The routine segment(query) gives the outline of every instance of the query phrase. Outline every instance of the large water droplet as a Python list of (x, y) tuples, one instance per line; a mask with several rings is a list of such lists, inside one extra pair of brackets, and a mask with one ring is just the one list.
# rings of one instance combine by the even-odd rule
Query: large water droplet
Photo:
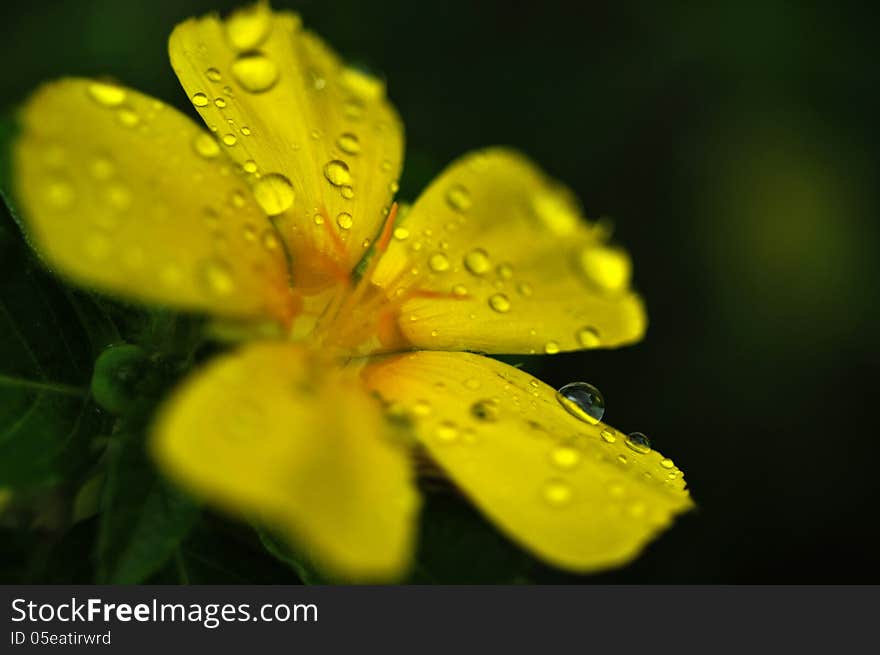
[(292, 206), (294, 199), (294, 189), (287, 177), (277, 173), (270, 173), (260, 178), (256, 183), (253, 189), (253, 194), (258, 204), (268, 216), (274, 216), (282, 213)]
[(191, 99), (193, 104), (197, 107), (204, 107), (209, 104), (209, 100), (206, 94), (199, 92), (193, 94)]
[(231, 69), (233, 75), (242, 88), (251, 93), (262, 93), (272, 88), (278, 80), (279, 72), (277, 65), (270, 59), (261, 53), (253, 53), (241, 56), (233, 62)]
[(560, 351), (560, 345), (555, 341), (551, 341), (545, 342), (544, 351), (547, 354), (558, 354)]
[(324, 176), (332, 185), (336, 186), (351, 185), (352, 179), (348, 165), (344, 161), (338, 160), (331, 160), (323, 167)]
[(598, 333), (595, 328), (589, 327), (584, 327), (577, 331), (576, 336), (579, 344), (584, 348), (595, 348), (600, 345), (600, 341)]
[(486, 251), (480, 248), (475, 248), (467, 253), (464, 258), (464, 265), (468, 271), (475, 275), (483, 275), (491, 269), (491, 263), (488, 255)]
[(447, 271), (450, 267), (448, 256), (441, 252), (436, 252), (429, 257), (428, 262), (429, 267), (433, 272), (438, 273)]
[(641, 454), (645, 454), (651, 451), (649, 438), (644, 433), (638, 432), (633, 432), (628, 435), (625, 441), (626, 445), (632, 450)]
[(450, 207), (457, 212), (464, 213), (471, 207), (472, 201), (470, 193), (463, 185), (454, 185), (447, 190), (446, 199)]
[(126, 97), (126, 93), (125, 89), (112, 83), (94, 82), (88, 85), (88, 93), (95, 101), (104, 106), (109, 107), (113, 107), (121, 105), (124, 101)]
[(252, 5), (238, 9), (226, 19), (226, 34), (231, 45), (238, 51), (246, 51), (258, 47), (268, 34), (271, 23), (271, 12), (268, 7), (268, 3), (259, 2)]
[(561, 405), (571, 414), (577, 418), (593, 425), (597, 424), (604, 415), (605, 403), (601, 393), (591, 384), (584, 382), (574, 382), (566, 385), (557, 390), (556, 396)]
[(360, 143), (358, 137), (352, 133), (343, 133), (337, 140), (337, 145), (344, 153), (353, 155), (360, 152)]
[(211, 67), (206, 70), (206, 76), (209, 80), (213, 82), (217, 82), (221, 81), (222, 77), (221, 73), (215, 68)]
[(509, 312), (511, 308), (511, 304), (508, 297), (502, 293), (498, 293), (491, 295), (488, 301), (490, 308), (499, 313), (505, 313)]
[(346, 212), (342, 212), (337, 215), (336, 220), (337, 224), (340, 228), (344, 230), (348, 230), (352, 227), (353, 223), (353, 219), (351, 214)]

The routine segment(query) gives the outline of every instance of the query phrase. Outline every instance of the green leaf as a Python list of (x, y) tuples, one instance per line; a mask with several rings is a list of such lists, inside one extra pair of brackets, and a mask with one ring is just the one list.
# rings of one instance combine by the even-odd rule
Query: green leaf
[(107, 468), (107, 478), (104, 489), (98, 541), (98, 582), (113, 584), (136, 584), (144, 581), (161, 569), (174, 554), (198, 516), (198, 507), (192, 500), (159, 476), (149, 460), (144, 448), (144, 438), (139, 434), (133, 434), (113, 443), (109, 451), (110, 461)]
[(109, 418), (92, 402), (89, 392), (93, 359), (102, 349), (120, 338), (114, 323), (100, 306), (87, 294), (69, 290), (38, 267), (23, 242), (7, 212), (3, 211), (0, 220), (0, 486), (17, 487), (53, 484), (87, 466), (90, 459), (89, 441), (109, 428)]
[(256, 531), (263, 546), (271, 555), (291, 568), (304, 584), (312, 585), (329, 584), (329, 580), (321, 575), (307, 559), (299, 553), (295, 553), (281, 538), (264, 528), (258, 527)]

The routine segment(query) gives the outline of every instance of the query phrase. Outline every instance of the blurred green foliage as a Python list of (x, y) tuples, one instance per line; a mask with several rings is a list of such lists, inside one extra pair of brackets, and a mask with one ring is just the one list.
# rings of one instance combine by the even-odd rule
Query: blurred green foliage
[[(472, 148), (497, 143), (518, 146), (577, 192), (590, 216), (612, 216), (617, 238), (633, 255), (637, 285), (646, 298), (652, 325), (645, 343), (625, 350), (516, 360), (551, 384), (587, 379), (605, 392), (610, 422), (624, 429), (643, 430), (684, 469), (699, 506), (625, 569), (579, 579), (545, 569), (505, 541), (453, 495), (431, 494), (427, 503), (414, 582), (880, 582), (875, 552), (880, 534), (872, 510), (880, 490), (875, 463), (880, 453), (869, 411), (878, 365), (878, 171), (880, 148), (875, 124), (880, 98), (872, 9), (853, 2), (816, 5), (770, 0), (732, 3), (572, 2), (279, 2), (300, 10), (306, 22), (349, 58), (383, 74), (407, 127), (407, 157), (400, 195), (411, 199), (449, 160)], [(42, 271), (5, 215), (0, 235), (0, 484), (20, 488), (0, 524), (0, 580), (13, 581), (291, 582), (300, 579), (287, 551), (264, 547), (269, 536), (203, 512), (168, 486), (143, 460), (143, 418), (186, 368), (209, 353), (194, 319), (138, 310), (67, 288)], [(110, 75), (192, 113), (166, 60), (165, 41), (172, 26), (184, 17), (234, 7), (236, 2), (83, 0), (6, 5), (1, 43), (6, 67), (0, 80), (3, 108), (11, 111), (41, 81), (69, 74)], [(93, 363), (108, 345), (128, 344), (131, 361), (107, 362), (93, 381)], [(9, 384), (22, 376), (32, 385)]]

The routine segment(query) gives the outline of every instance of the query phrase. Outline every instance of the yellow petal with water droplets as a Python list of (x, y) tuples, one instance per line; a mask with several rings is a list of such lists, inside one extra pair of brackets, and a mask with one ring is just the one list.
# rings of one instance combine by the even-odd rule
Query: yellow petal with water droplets
[(81, 79), (66, 79), (45, 85), (33, 95), (20, 112), (21, 131), (14, 144), (14, 192), (27, 225), (28, 235), (49, 264), (76, 281), (130, 299), (236, 317), (284, 317), (289, 311), (289, 274), (282, 248), (265, 248), (257, 236), (275, 231), (250, 195), (246, 181), (237, 173), (214, 139), (191, 120), (157, 100), (112, 84)]
[(404, 573), (410, 560), (418, 499), (411, 481), (408, 454), (395, 439), (376, 399), (366, 393), (359, 379), (293, 344), (263, 342), (217, 359), (184, 383), (163, 409), (153, 434), (152, 449), (162, 469), (186, 488), (228, 510), (271, 524), (327, 573), (356, 581), (393, 579)]
[(418, 438), (430, 455), (474, 503), (505, 533), (549, 563), (575, 571), (590, 571), (623, 564), (638, 555), (644, 545), (670, 524), (673, 517), (693, 506), (680, 471), (660, 453), (627, 445), (625, 435), (602, 423), (583, 422), (561, 407), (552, 389), (523, 371), (491, 359), (468, 353), (423, 352), (389, 357), (371, 364), (364, 372), (365, 382), (395, 408), (411, 417)]
[(570, 193), (548, 178), (520, 154), (501, 149), (492, 149), (471, 154), (455, 162), (437, 178), (403, 217), (372, 278), (391, 297), (403, 300), (398, 324), (406, 338), (416, 347), (433, 350), (473, 350), (492, 353), (549, 353), (599, 347), (617, 347), (640, 339), (647, 324), (641, 300), (630, 289), (630, 261), (624, 250), (606, 244), (604, 230), (584, 221)]
[[(191, 100), (209, 127), (219, 135), (228, 154), (249, 171), (249, 178), (265, 211), (275, 219), (292, 251), (295, 283), (300, 291), (316, 290), (348, 274), (365, 253), (364, 244), (373, 241), (391, 202), (401, 165), (403, 144), (402, 126), (379, 80), (346, 66), (318, 37), (302, 29), (298, 16), (288, 13), (273, 13), (264, 2), (240, 10), (223, 21), (214, 16), (188, 20), (175, 28), (168, 45), (172, 65)], [(266, 180), (275, 180), (272, 189), (264, 188)]]

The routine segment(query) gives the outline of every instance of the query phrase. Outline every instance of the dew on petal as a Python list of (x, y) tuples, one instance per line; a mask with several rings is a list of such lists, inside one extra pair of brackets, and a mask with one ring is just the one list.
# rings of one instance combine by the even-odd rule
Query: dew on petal
[(454, 185), (447, 190), (446, 199), (450, 207), (455, 211), (461, 213), (468, 211), (472, 203), (470, 192), (463, 185)]
[(203, 266), (201, 273), (202, 281), (210, 293), (217, 296), (227, 296), (233, 292), (235, 285), (231, 271), (226, 263), (220, 260), (211, 260)]
[(557, 479), (553, 479), (544, 484), (542, 491), (542, 497), (549, 505), (557, 507), (568, 505), (572, 501), (573, 490), (570, 484), (563, 480)]
[(262, 93), (271, 89), (279, 79), (279, 70), (276, 64), (266, 56), (260, 53), (251, 53), (238, 57), (231, 66), (233, 76), (242, 88), (251, 93)]
[(488, 255), (484, 249), (476, 248), (467, 253), (464, 258), (464, 264), (466, 269), (474, 275), (483, 275), (491, 269), (491, 263)]
[(560, 345), (555, 341), (552, 340), (545, 343), (544, 348), (544, 352), (547, 354), (558, 354), (560, 351)]
[(282, 213), (292, 206), (294, 199), (294, 189), (289, 179), (279, 173), (270, 173), (260, 178), (256, 183), (253, 189), (253, 195), (259, 205), (268, 216), (274, 216)]
[(195, 138), (193, 142), (193, 146), (196, 152), (203, 157), (208, 158), (213, 158), (220, 154), (220, 148), (215, 138), (208, 134), (201, 131)]
[(556, 391), (556, 396), (558, 401), (568, 412), (577, 418), (590, 424), (595, 425), (603, 418), (605, 410), (605, 403), (602, 394), (591, 384), (584, 382), (574, 382), (565, 385)]
[(226, 20), (226, 35), (231, 45), (240, 52), (254, 49), (262, 43), (268, 35), (271, 25), (271, 14), (265, 3), (257, 3), (251, 6), (241, 8), (232, 13)]
[(441, 252), (436, 252), (429, 257), (428, 261), (428, 265), (431, 270), (436, 273), (440, 273), (449, 270), (450, 264), (448, 256)]
[(569, 470), (575, 468), (581, 460), (581, 455), (578, 450), (569, 446), (560, 446), (553, 449), (551, 453), (551, 460), (555, 466), (563, 470)]
[(625, 442), (630, 449), (641, 454), (645, 454), (651, 451), (650, 440), (644, 433), (638, 432), (634, 432), (627, 435)]
[(600, 345), (600, 341), (598, 333), (595, 328), (587, 326), (582, 328), (577, 331), (576, 336), (578, 343), (584, 348), (595, 348)]
[(434, 434), (437, 440), (446, 443), (450, 443), (456, 441), (459, 436), (459, 429), (453, 422), (445, 421), (440, 423), (435, 430)]
[(344, 153), (352, 155), (357, 154), (360, 150), (360, 142), (357, 136), (352, 133), (343, 133), (337, 140), (337, 145)]
[(204, 107), (209, 104), (209, 100), (207, 95), (200, 92), (196, 92), (191, 98), (192, 103), (197, 107)]
[(115, 107), (120, 105), (126, 100), (126, 92), (124, 88), (111, 83), (101, 82), (92, 82), (88, 87), (88, 92), (91, 97), (102, 106), (109, 107)]
[(502, 293), (496, 293), (489, 297), (488, 301), (490, 308), (499, 313), (505, 313), (509, 312), (511, 308), (511, 304), (508, 297)]
[(325, 178), (333, 185), (338, 187), (351, 184), (352, 180), (349, 167), (344, 161), (338, 160), (332, 160), (324, 165), (323, 170)]
[(337, 215), (336, 220), (337, 224), (340, 228), (344, 230), (348, 230), (352, 227), (353, 223), (353, 219), (351, 214), (346, 212), (342, 212)]

